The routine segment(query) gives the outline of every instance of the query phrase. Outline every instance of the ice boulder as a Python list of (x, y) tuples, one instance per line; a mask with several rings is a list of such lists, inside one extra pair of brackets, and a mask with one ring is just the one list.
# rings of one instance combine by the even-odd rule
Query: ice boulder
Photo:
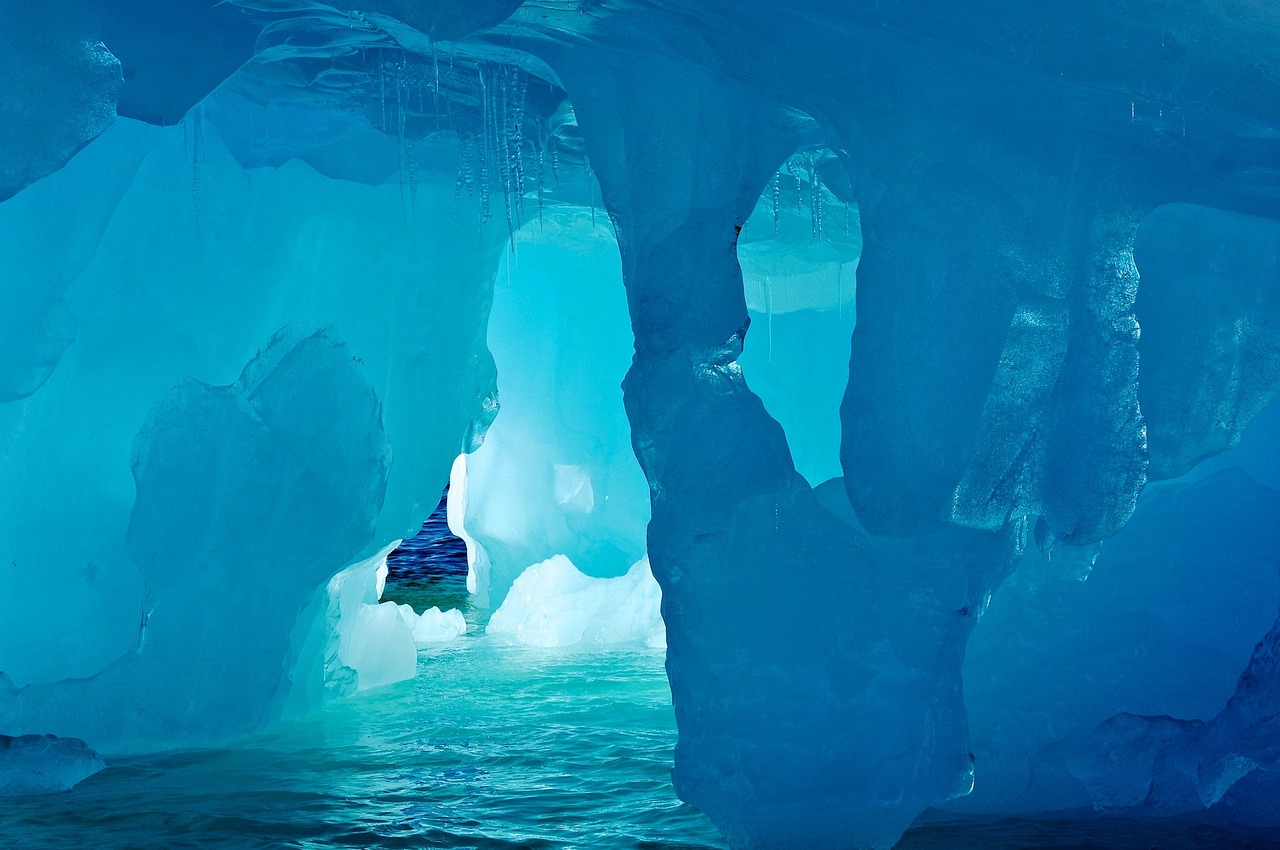
[(54, 792), (68, 790), (85, 779), (106, 768), (107, 764), (81, 740), (44, 735), (25, 735), (16, 737), (0, 734), (0, 797)]
[(599, 646), (622, 644), (642, 644), (649, 647), (665, 647), (665, 630), (661, 615), (661, 591), (651, 572), (647, 558), (637, 561), (625, 575), (613, 578), (600, 578), (584, 575), (565, 555), (557, 555), (525, 570), (515, 582), (502, 605), (493, 615), (488, 626), (488, 633), (509, 636), (522, 643), (540, 647)]

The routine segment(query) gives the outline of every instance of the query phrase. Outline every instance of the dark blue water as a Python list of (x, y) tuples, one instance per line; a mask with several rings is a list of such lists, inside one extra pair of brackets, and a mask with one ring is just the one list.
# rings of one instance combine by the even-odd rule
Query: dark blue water
[(474, 627), (483, 612), (476, 611), (466, 590), (467, 554), (464, 542), (452, 534), (447, 525), (446, 510), (448, 490), (446, 485), (437, 506), (415, 537), (404, 540), (387, 558), (388, 576), (383, 599), (413, 606), (415, 610), (421, 611), (437, 606), (445, 610), (452, 608), (460, 609)]
[(465, 544), (449, 530), (446, 513), (448, 490), (446, 486), (436, 507), (415, 537), (405, 540), (388, 557), (388, 581), (404, 584), (422, 581), (437, 581), (447, 578), (465, 577), (467, 570), (467, 556)]

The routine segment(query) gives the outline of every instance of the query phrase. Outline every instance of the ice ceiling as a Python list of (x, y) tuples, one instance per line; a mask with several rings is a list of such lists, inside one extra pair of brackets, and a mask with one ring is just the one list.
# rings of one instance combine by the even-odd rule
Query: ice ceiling
[[(1267, 406), (1280, 387), (1280, 6), (1258, 0), (1061, 3), (804, 0), (797, 2), (373, 0), (359, 8), (307, 0), (56, 0), (0, 6), (0, 728), (7, 752), (70, 759), (78, 777), (93, 752), (19, 736), (50, 733), (105, 753), (219, 742), (358, 688), (412, 674), (414, 645), (457, 634), (447, 616), (378, 606), (379, 551), (418, 526), (453, 469), (452, 522), (468, 538), (475, 594), (491, 608), (514, 599), (496, 625), (550, 646), (582, 639), (662, 641), (648, 569), (661, 587), (670, 680), (680, 733), (674, 777), (679, 795), (708, 813), (735, 847), (887, 847), (928, 806), (973, 812), (1113, 812), (1279, 826), (1280, 798), (1280, 414)], [(591, 616), (534, 631), (527, 616), (549, 582), (576, 586)]]

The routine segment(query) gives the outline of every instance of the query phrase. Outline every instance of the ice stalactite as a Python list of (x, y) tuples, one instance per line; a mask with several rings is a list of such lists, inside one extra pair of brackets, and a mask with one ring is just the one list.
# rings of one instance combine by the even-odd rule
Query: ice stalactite
[(771, 191), (773, 234), (776, 238), (779, 234), (780, 198), (780, 174), (775, 173), (771, 182)]

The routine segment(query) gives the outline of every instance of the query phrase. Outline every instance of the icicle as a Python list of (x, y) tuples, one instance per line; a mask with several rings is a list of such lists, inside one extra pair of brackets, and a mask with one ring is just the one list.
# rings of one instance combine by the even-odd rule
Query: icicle
[(193, 215), (196, 232), (201, 230), (201, 211), (200, 204), (202, 192), (203, 174), (205, 155), (204, 120), (204, 105), (202, 101), (193, 111), (192, 148), (192, 187)]
[(406, 127), (406, 115), (404, 87), (406, 64), (405, 56), (402, 51), (399, 61), (396, 66), (396, 77), (395, 81), (396, 95), (396, 104), (397, 146), (402, 216), (404, 214), (407, 164)]
[(378, 71), (380, 95), (381, 115), (381, 128), (384, 133), (388, 130), (385, 73), (385, 61), (380, 52), (378, 63)]
[(433, 99), (433, 108), (436, 114), (437, 120), (437, 129), (439, 124), (440, 71), (438, 53), (436, 42), (432, 40), (431, 45), (433, 70), (434, 74)]
[(778, 237), (780, 230), (780, 174), (775, 172), (772, 182), (772, 207), (773, 233), (774, 237)]
[(584, 162), (586, 178), (588, 183), (590, 195), (591, 220), (592, 230), (596, 225), (596, 209), (594, 189), (595, 187), (594, 175), (589, 161), (584, 152)]
[(495, 128), (497, 132), (497, 143), (499, 178), (503, 194), (504, 210), (508, 232), (509, 244), (514, 244), (513, 205), (511, 194), (512, 184), (509, 129), (509, 103), (508, 66), (501, 64), (501, 84), (495, 87), (498, 99), (495, 103)]
[[(538, 204), (538, 219), (540, 232), (542, 231), (543, 225), (544, 194), (545, 180), (546, 158), (545, 144), (540, 138), (538, 146), (537, 202)], [(541, 128), (538, 133), (541, 135)]]
[(845, 226), (844, 229), (844, 234), (847, 239), (851, 234), (851, 211), (849, 203), (845, 201), (844, 206), (844, 214), (845, 212), (844, 221)]
[(416, 214), (417, 184), (417, 162), (414, 143), (411, 139), (408, 143), (408, 171), (411, 213)]
[(555, 136), (551, 135), (548, 139), (548, 148), (550, 153), (553, 179), (557, 188), (560, 182), (558, 165), (559, 161), (558, 154), (558, 149)]
[(490, 219), (490, 207), (489, 186), (491, 181), (489, 158), (489, 139), (490, 131), (489, 106), (490, 96), (485, 77), (484, 65), (478, 67), (478, 72), (481, 91), (482, 134), (479, 144), (479, 177), (481, 226)]
[(816, 157), (811, 154), (810, 165), (810, 174), (814, 215), (814, 224), (815, 236), (818, 241), (823, 241), (823, 216), (824, 212), (823, 193), (823, 185), (821, 176), (817, 169)]
[(517, 210), (519, 222), (523, 223), (523, 202), (526, 188), (523, 153), (524, 141), (524, 123), (527, 93), (527, 75), (521, 68), (515, 68), (515, 94), (513, 116), (513, 139), (515, 147), (515, 169)]

